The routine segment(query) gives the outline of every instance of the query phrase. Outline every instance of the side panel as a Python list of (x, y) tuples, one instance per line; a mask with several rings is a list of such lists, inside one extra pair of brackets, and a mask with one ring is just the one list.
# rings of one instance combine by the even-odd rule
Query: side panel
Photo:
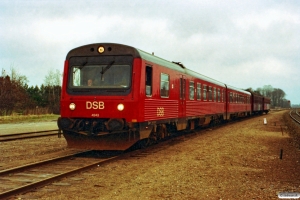
[(245, 116), (251, 113), (251, 104), (250, 102), (251, 94), (248, 92), (240, 90), (236, 90), (231, 87), (227, 87), (226, 93), (227, 101), (227, 119), (228, 119), (232, 116), (238, 117), (241, 116)]
[(218, 85), (212, 82), (208, 82), (207, 80), (203, 80), (198, 78), (191, 77), (187, 77), (187, 86), (186, 90), (190, 92), (186, 95), (186, 116), (189, 117), (199, 116), (203, 117), (205, 116), (220, 115), (224, 115), (225, 111), (224, 103), (225, 104), (224, 98), (222, 98), (222, 93), (221, 91), (225, 90), (225, 85)]
[[(168, 119), (176, 119), (179, 117), (179, 113), (181, 112), (178, 99), (179, 99), (179, 84), (177, 76), (176, 71), (163, 66), (159, 66), (158, 64), (143, 60), (142, 62), (140, 78), (141, 82), (140, 81), (139, 97), (140, 101), (139, 104), (140, 104), (138, 112), (139, 112), (139, 121), (142, 122), (161, 120)], [(169, 77), (167, 86), (168, 90), (168, 95), (165, 97), (161, 95), (161, 75), (164, 74)], [(151, 94), (146, 94), (147, 84), (150, 84), (146, 82), (146, 67), (151, 68), (152, 73), (151, 78), (152, 78), (151, 82)], [(150, 86), (147, 90), (149, 91)]]
[(178, 118), (178, 101), (174, 100), (169, 100), (151, 99), (145, 99), (144, 116), (144, 121), (148, 121), (159, 120), (169, 118), (167, 119), (174, 118)]

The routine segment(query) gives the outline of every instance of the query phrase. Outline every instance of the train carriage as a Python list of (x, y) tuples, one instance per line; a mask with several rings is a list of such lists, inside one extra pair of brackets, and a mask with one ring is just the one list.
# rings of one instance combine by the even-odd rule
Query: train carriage
[(256, 114), (262, 114), (264, 110), (263, 96), (255, 93), (251, 92), (251, 102), (252, 108), (251, 108), (253, 113)]
[(267, 114), (270, 110), (271, 99), (267, 97), (263, 97), (263, 111)]
[[(196, 126), (204, 126), (208, 125), (213, 122), (214, 123), (219, 123), (225, 119), (226, 107), (224, 93), (226, 89), (225, 84), (197, 73), (190, 70), (186, 69), (186, 78), (183, 80), (186, 81), (186, 89), (188, 93), (185, 98), (186, 98), (185, 103), (185, 116), (189, 119), (192, 124), (196, 123)], [(191, 120), (195, 118), (197, 120)]]
[(226, 116), (227, 116), (226, 119), (233, 119), (235, 118), (247, 116), (251, 114), (251, 93), (247, 91), (243, 90), (227, 85), (226, 86), (226, 97), (227, 95), (226, 108), (227, 113)]
[[(251, 111), (250, 93), (230, 86), (187, 69), (180, 63), (170, 62), (130, 46), (110, 43), (99, 43), (82, 46), (74, 49), (68, 53), (65, 61), (63, 79), (61, 99), (61, 116), (58, 120), (58, 126), (66, 139), (69, 147), (99, 150), (124, 150), (137, 143), (144, 145), (168, 136), (171, 132), (219, 123), (224, 120), (249, 115)], [(266, 99), (266, 109), (268, 104)]]
[(170, 62), (132, 47), (116, 44), (105, 43), (87, 45), (71, 50), (68, 54), (65, 62), (61, 101), (61, 117), (58, 121), (58, 126), (62, 131), (70, 147), (94, 149), (126, 149), (138, 141), (145, 139), (156, 139), (164, 138), (172, 130), (192, 129), (198, 126), (209, 125), (212, 121), (223, 120), (225, 111), (224, 84), (187, 69), (181, 64)]

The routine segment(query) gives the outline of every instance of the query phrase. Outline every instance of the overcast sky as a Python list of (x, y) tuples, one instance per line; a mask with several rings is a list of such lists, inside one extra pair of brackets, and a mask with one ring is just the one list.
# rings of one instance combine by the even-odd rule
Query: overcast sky
[(130, 0), (97, 0), (93, 1), (65, 0), (60, 1), (52, 0), (20, 1), (8, 0), (0, 0), (0, 67), (9, 72), (12, 67), (29, 79), (29, 85), (39, 86), (45, 82), (45, 76), (49, 73), (50, 69), (62, 71), (65, 57), (69, 50), (85, 44), (107, 42), (126, 44), (156, 55), (170, 61), (180, 61), (188, 68), (207, 76), (236, 87), (245, 89), (250, 87), (254, 89), (268, 85), (284, 90), (287, 98), (294, 104), (300, 104), (300, 0), (275, 1), (263, 0), (193, 0), (176, 1), (172, 0)]

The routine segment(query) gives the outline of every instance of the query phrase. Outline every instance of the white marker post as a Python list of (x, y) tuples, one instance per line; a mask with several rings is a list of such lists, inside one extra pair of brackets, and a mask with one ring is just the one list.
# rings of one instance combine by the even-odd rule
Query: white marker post
[(264, 125), (268, 124), (267, 123), (267, 119), (265, 117), (264, 119)]

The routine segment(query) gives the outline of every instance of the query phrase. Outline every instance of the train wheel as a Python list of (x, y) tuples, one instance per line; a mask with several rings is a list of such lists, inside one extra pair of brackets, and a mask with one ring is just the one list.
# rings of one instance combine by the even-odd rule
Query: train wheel
[(156, 135), (157, 139), (158, 140), (166, 138), (168, 136), (169, 136), (166, 125), (164, 124), (162, 124), (158, 126), (156, 131)]

